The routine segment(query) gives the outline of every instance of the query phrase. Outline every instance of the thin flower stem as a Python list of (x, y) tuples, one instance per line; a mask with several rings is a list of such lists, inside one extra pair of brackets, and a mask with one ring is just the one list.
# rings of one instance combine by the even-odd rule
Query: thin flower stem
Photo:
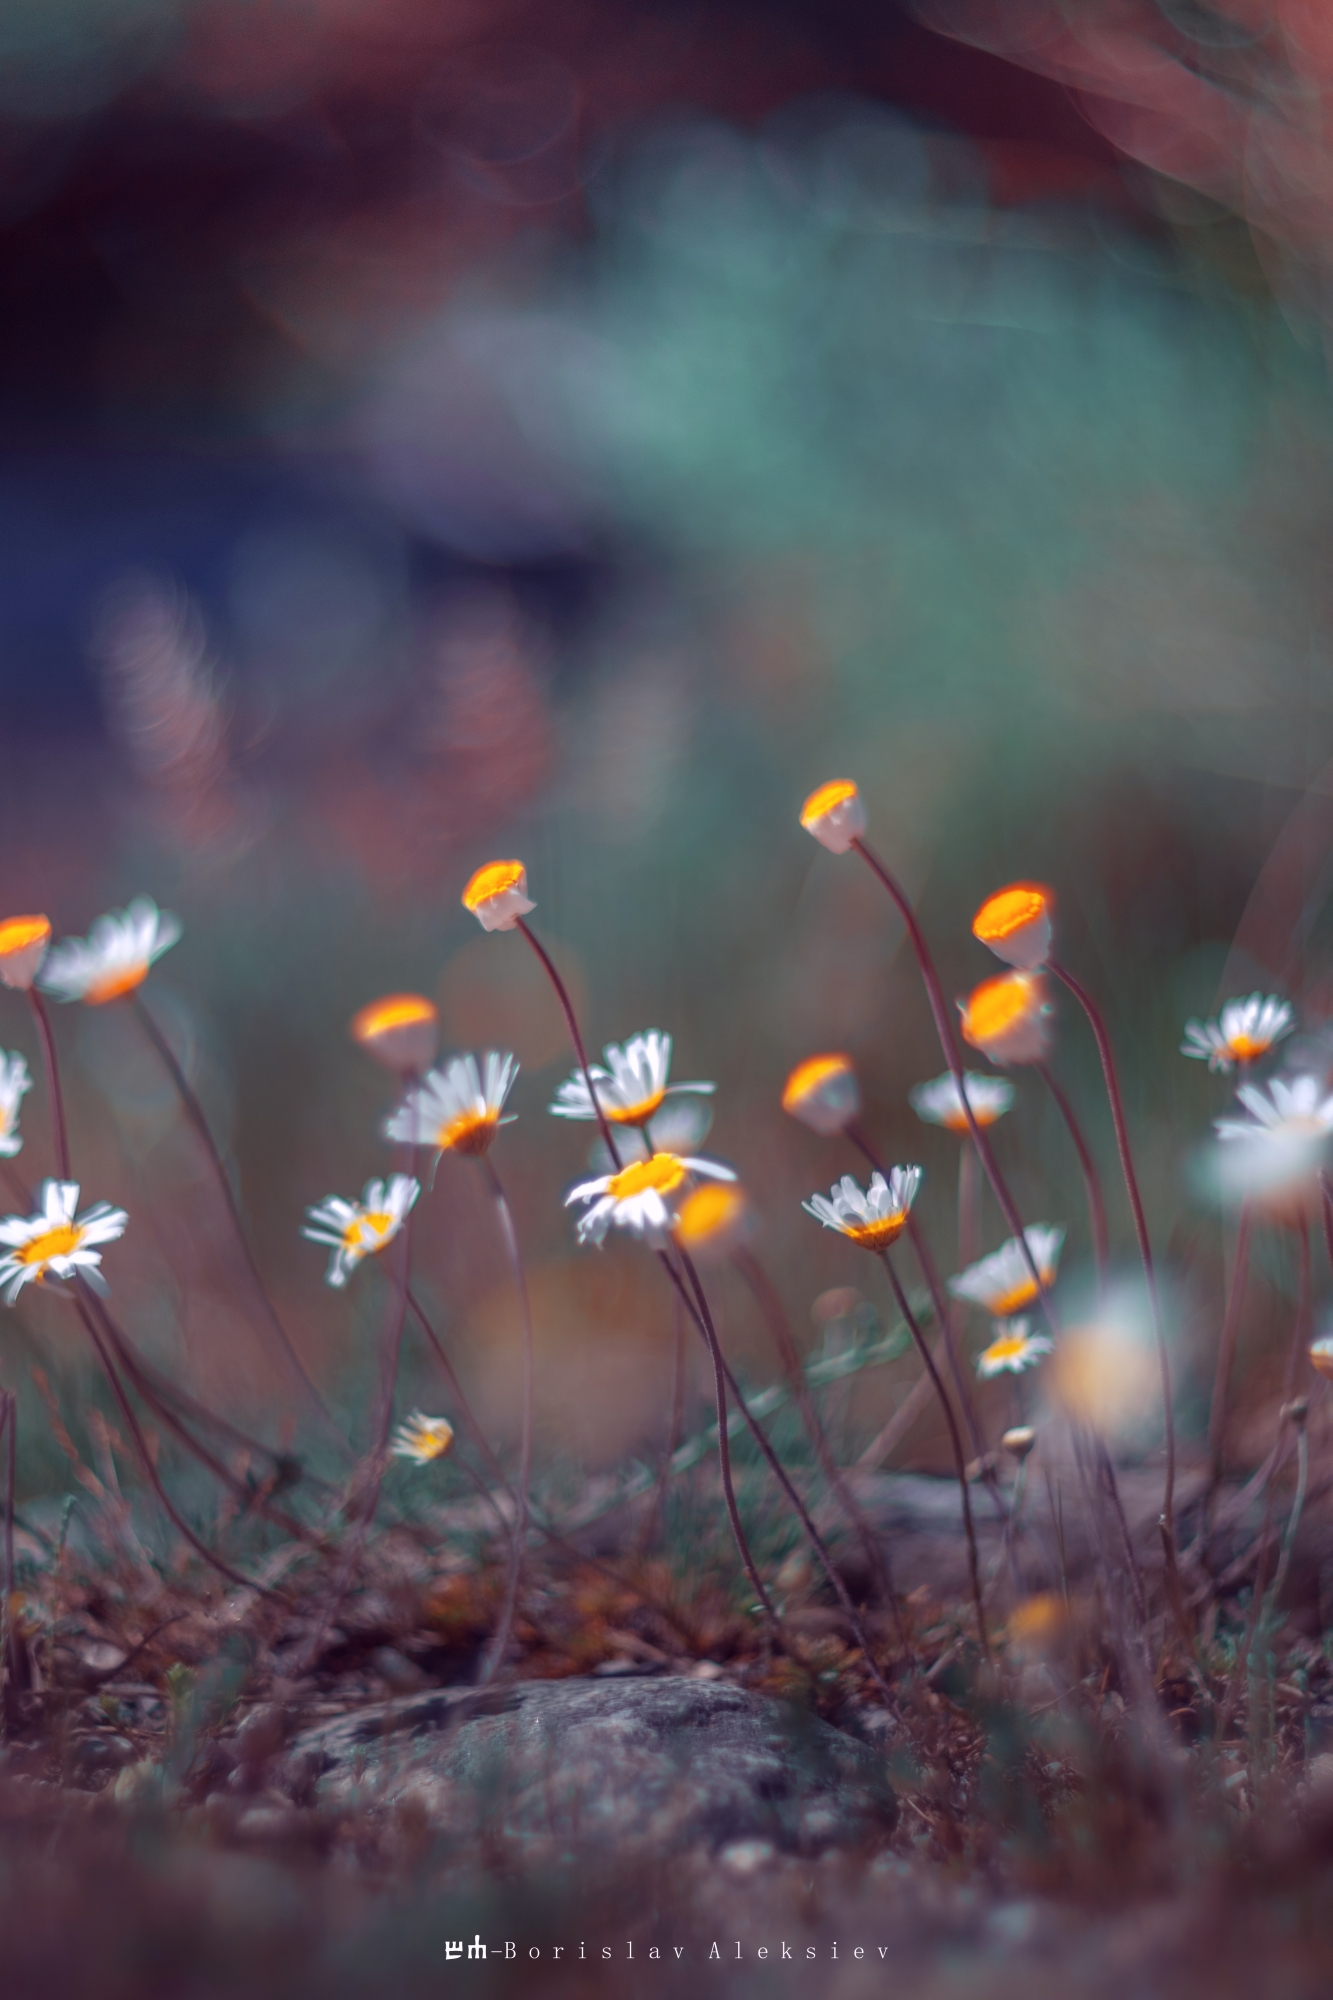
[(665, 1251), (658, 1251), (659, 1260), (703, 1338), (713, 1365), (718, 1426), (719, 1467), (728, 1517), (745, 1572), (766, 1615), (774, 1639), (784, 1651), (789, 1649), (781, 1621), (757, 1568), (742, 1525), (733, 1485), (727, 1411), (727, 1371), (710, 1317), (697, 1308), (690, 1299), (683, 1280)]
[(48, 1097), (48, 1102), (58, 1179), (68, 1183), (72, 1178), (65, 1107), (61, 1087), (53, 1032), (47, 1007), (35, 986), (29, 989), (29, 999), (41, 1046)]
[(679, 1446), (684, 1422), (685, 1369), (686, 1349), (683, 1318), (680, 1297), (672, 1294), (672, 1346), (673, 1354), (671, 1408), (666, 1443), (660, 1459), (651, 1502), (646, 1512), (636, 1546), (636, 1555), (642, 1559), (651, 1545), (664, 1517), (667, 1492), (672, 1473), (672, 1461)]
[(1325, 1246), (1330, 1265), (1333, 1266), (1333, 1184), (1327, 1171), (1320, 1171), (1319, 1182), (1322, 1201), (1322, 1212)]
[(978, 1259), (981, 1252), (979, 1158), (970, 1138), (960, 1144), (958, 1186), (958, 1270), (963, 1270)]
[(4, 1511), (3, 1585), (4, 1601), (0, 1618), (5, 1676), (2, 1720), (5, 1727), (14, 1717), (22, 1670), (22, 1649), (15, 1623), (15, 1565), (14, 1526), (17, 1448), (17, 1394), (10, 1390), (2, 1396), (3, 1408), (0, 1412), (0, 1434), (7, 1446)]
[(886, 1557), (834, 1457), (815, 1402), (808, 1385), (801, 1359), (779, 1294), (753, 1252), (742, 1246), (732, 1258), (757, 1304), (775, 1346), (811, 1444), (832, 1494), (857, 1533), (872, 1577), (883, 1602), (890, 1608), (901, 1642), (907, 1644), (907, 1630)]
[(1070, 1100), (1049, 1065), (1042, 1062), (1034, 1065), (1056, 1104), (1065, 1123), (1079, 1160), (1084, 1181), (1099, 1294), (1105, 1292), (1109, 1265), (1109, 1244), (1104, 1195), (1098, 1168)]
[(203, 1108), (160, 1027), (146, 1005), (138, 988), (127, 996), (145, 1034), (171, 1078), (188, 1119), (199, 1138), (230, 1219), (239, 1248), (279, 1348), (308, 1402), (345, 1451), (347, 1444), (327, 1406), (300, 1359), (270, 1297), (249, 1242), (247, 1230), (227, 1169), (214, 1139)]
[(1209, 1484), (1215, 1488), (1221, 1477), (1228, 1394), (1248, 1274), (1253, 1215), (1251, 1205), (1246, 1202), (1240, 1210), (1233, 1261), (1219, 1342), (1210, 1409), (1208, 1436)]
[[(984, 1455), (984, 1446), (974, 1405), (960, 1362), (952, 1317), (946, 1295), (928, 1245), (914, 1215), (908, 1210), (906, 1228), (929, 1291), (934, 1312), (943, 1337), (944, 1349), (953, 1386), (968, 1429), (973, 1457), (980, 1460)], [(853, 1121), (846, 1127), (846, 1134), (874, 1170), (882, 1175), (886, 1172), (882, 1159), (858, 1123)]]
[(1299, 1394), (1307, 1363), (1311, 1294), (1311, 1248), (1308, 1228), (1302, 1222), (1297, 1231), (1297, 1296), (1287, 1382), (1287, 1397), (1289, 1402)]
[(526, 921), (519, 916), (516, 926), (540, 961), (555, 992), (563, 1013), (584, 1081), (604, 1140), (616, 1169), (620, 1170), (623, 1163), (612, 1128), (593, 1085), (586, 1050), (570, 996), (563, 980), (549, 954)]
[[(436, 1357), (454, 1399), (457, 1410), (472, 1436), (492, 1475), (512, 1499), (513, 1491), (498, 1458), (487, 1440), (485, 1433), (468, 1400), (454, 1366), (414, 1292), (409, 1286), (408, 1303)], [(501, 1520), (508, 1535), (511, 1525)]]
[(519, 1598), (529, 1519), (534, 1407), (534, 1343), (529, 1291), (512, 1211), (497, 1172), (488, 1154), (483, 1157), (483, 1165), (495, 1205), (519, 1300), (523, 1345), (523, 1385), (520, 1463), (510, 1564), (501, 1621), (478, 1680), (484, 1686), (504, 1664), (511, 1639)]
[[(788, 1475), (761, 1424), (751, 1410), (724, 1358), (724, 1373), (758, 1448), (795, 1512), (833, 1588), (874, 1681), (890, 1714), (898, 1714), (891, 1691), (875, 1662), (867, 1634), (839, 1572), (793, 1481)], [(698, 1316), (707, 1325), (711, 1344), (723, 1358), (708, 1303), (696, 1266), (682, 1247), (678, 1252), (696, 1302)]]
[(986, 1626), (977, 1546), (962, 1442), (953, 1409), (924, 1335), (911, 1307), (888, 1251), (884, 1249), (878, 1253), (889, 1278), (899, 1310), (911, 1333), (934, 1387), (948, 1426), (961, 1498), (962, 1511), (968, 1550), (971, 1585), (978, 1622), (978, 1633), (983, 1652), (989, 1659), (990, 1649)]
[(189, 1526), (173, 1504), (159, 1475), (134, 1409), (117, 1373), (103, 1335), (90, 1310), (84, 1280), (75, 1277), (74, 1303), (100, 1361), (118, 1407), (128, 1428), (139, 1462), (168, 1518), (187, 1542), (213, 1569), (236, 1585), (269, 1597), (280, 1598), (280, 1594), (268, 1586), (247, 1578), (220, 1558)]
[(1074, 975), (1052, 958), (1047, 969), (1066, 987), (1084, 1011), (1096, 1040), (1116, 1137), (1121, 1166), (1148, 1289), (1158, 1356), (1165, 1434), (1166, 1460), (1162, 1516), (1170, 1551), (1175, 1549), (1174, 1502), (1176, 1459), (1171, 1372), (1151, 1244), (1134, 1166), (1121, 1094), (1109, 1034), (1095, 1001)]
[(944, 1057), (959, 1096), (960, 1104), (979, 1158), (1034, 1283), (1042, 1309), (1053, 1336), (1060, 1332), (1048, 1288), (1028, 1243), (1021, 1216), (996, 1161), (984, 1130), (976, 1118), (965, 1089), (962, 1065), (954, 1029), (934, 962), (910, 901), (896, 878), (864, 840), (859, 838), (851, 843), (892, 898), (905, 924), (925, 989)]

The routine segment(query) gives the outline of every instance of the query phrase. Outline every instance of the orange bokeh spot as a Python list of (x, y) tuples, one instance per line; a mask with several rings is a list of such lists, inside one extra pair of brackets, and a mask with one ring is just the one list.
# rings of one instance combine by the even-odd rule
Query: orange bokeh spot
[(745, 1214), (747, 1204), (744, 1196), (737, 1187), (712, 1183), (696, 1189), (684, 1202), (676, 1219), (676, 1239), (687, 1249), (706, 1244), (741, 1221)]
[(0, 958), (25, 949), (37, 943), (46, 941), (51, 936), (51, 924), (44, 915), (29, 915), (12, 917), (0, 923)]
[(843, 1054), (823, 1054), (808, 1058), (793, 1069), (784, 1087), (781, 1100), (782, 1108), (789, 1111), (832, 1079), (847, 1075), (854, 1069), (851, 1059)]
[(801, 811), (800, 820), (802, 827), (808, 829), (834, 809), (858, 796), (858, 788), (854, 781), (846, 780), (828, 781), (809, 795)]
[(1025, 1018), (1040, 999), (1039, 990), (1027, 976), (1020, 974), (1003, 974), (981, 984), (970, 996), (963, 1013), (963, 1032), (969, 1043), (983, 1048)]
[(360, 1009), (351, 1021), (351, 1033), (358, 1042), (368, 1042), (395, 1029), (420, 1023), (434, 1023), (438, 1012), (430, 999), (409, 993), (383, 997)]

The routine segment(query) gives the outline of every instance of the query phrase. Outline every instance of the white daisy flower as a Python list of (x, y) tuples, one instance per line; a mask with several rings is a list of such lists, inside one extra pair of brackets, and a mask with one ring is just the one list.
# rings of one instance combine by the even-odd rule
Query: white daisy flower
[(1222, 1142), (1214, 1163), (1222, 1192), (1234, 1199), (1280, 1197), (1297, 1191), (1302, 1183), (1309, 1183), (1326, 1158), (1333, 1129), (1333, 1098), (1318, 1075), (1300, 1074), (1288, 1080), (1274, 1077), (1265, 1089), (1249, 1084), (1240, 1085), (1236, 1096), (1250, 1116), (1214, 1120), (1215, 1131)]
[(480, 1059), (469, 1053), (452, 1059), (444, 1067), (431, 1070), (420, 1084), (409, 1090), (402, 1106), (384, 1123), (384, 1135), (394, 1141), (475, 1156), (486, 1153), (500, 1125), (513, 1121), (500, 1115), (520, 1066), (511, 1054), (489, 1051)]
[(423, 1465), (440, 1458), (450, 1449), (454, 1438), (454, 1428), (444, 1417), (433, 1417), (417, 1411), (412, 1413), (398, 1428), (390, 1448), (392, 1454)]
[(990, 1378), (1002, 1372), (1019, 1373), (1035, 1365), (1046, 1355), (1053, 1351), (1053, 1341), (1045, 1335), (1032, 1333), (1030, 1320), (1023, 1317), (995, 1323), (991, 1344), (978, 1356), (976, 1364), (978, 1374), (984, 1378)]
[(120, 1238), (128, 1222), (127, 1212), (103, 1202), (76, 1216), (80, 1184), (47, 1179), (38, 1192), (39, 1212), (29, 1217), (11, 1216), (0, 1220), (0, 1244), (5, 1250), (0, 1259), (0, 1290), (7, 1305), (13, 1305), (25, 1284), (42, 1282), (49, 1273), (62, 1280), (80, 1274), (100, 1292), (106, 1289), (100, 1274), (101, 1251), (96, 1247)]
[(589, 1147), (588, 1164), (593, 1175), (608, 1174), (660, 1151), (682, 1155), (695, 1153), (705, 1140), (713, 1122), (713, 1110), (707, 1099), (697, 1096), (684, 1095), (677, 1097), (668, 1096), (661, 1110), (644, 1127), (618, 1126), (615, 1136), (617, 1159), (613, 1158), (604, 1140), (599, 1135)]
[(9, 1158), (18, 1154), (23, 1142), (18, 1130), (18, 1122), (21, 1098), (31, 1089), (31, 1079), (26, 1061), (21, 1053), (7, 1054), (0, 1050), (0, 1157)]
[(1327, 1334), (1311, 1343), (1308, 1350), (1310, 1360), (1316, 1371), (1327, 1377), (1333, 1377), (1333, 1334)]
[(860, 1114), (861, 1104), (858, 1080), (851, 1058), (840, 1052), (812, 1056), (796, 1066), (788, 1076), (780, 1099), (783, 1110), (822, 1136), (830, 1136), (843, 1131)]
[(801, 826), (832, 853), (843, 854), (866, 832), (867, 822), (865, 810), (855, 783), (849, 780), (835, 780), (820, 786), (805, 801), (800, 816)]
[(1294, 1030), (1294, 1011), (1288, 1002), (1256, 992), (1244, 999), (1233, 999), (1223, 1006), (1219, 1020), (1202, 1023), (1195, 1018), (1186, 1022), (1180, 1052), (1190, 1058), (1206, 1060), (1211, 1071), (1229, 1072), (1237, 1065), (1245, 1065), (1264, 1057), (1276, 1043)]
[(491, 862), (474, 873), (463, 891), (462, 902), (487, 931), (512, 930), (520, 918), (537, 907), (527, 895), (526, 871), (522, 863), (516, 860)]
[(129, 993), (142, 983), (153, 963), (179, 940), (183, 930), (179, 918), (161, 910), (150, 897), (140, 895), (123, 910), (100, 916), (93, 924), (86, 939), (68, 938), (49, 949), (37, 983), (60, 1001), (100, 1005)]
[(0, 921), (0, 983), (14, 990), (29, 991), (48, 949), (51, 933), (50, 921), (43, 915), (21, 915)]
[(430, 999), (414, 994), (394, 994), (377, 1000), (360, 1009), (349, 1024), (352, 1037), (389, 1068), (401, 1072), (424, 1073), (435, 1059), (438, 1047), (438, 1012)]
[(852, 1176), (844, 1176), (830, 1191), (828, 1198), (818, 1193), (801, 1206), (826, 1227), (841, 1233), (860, 1246), (876, 1252), (887, 1248), (903, 1231), (924, 1174), (916, 1165), (892, 1167), (887, 1182), (882, 1173), (874, 1172), (864, 1193)]
[(1012, 884), (991, 896), (979, 909), (972, 923), (973, 934), (1008, 965), (1031, 971), (1043, 965), (1050, 954), (1054, 897), (1049, 889), (1034, 883)]
[(1043, 1061), (1049, 1048), (1053, 1010), (1040, 972), (1016, 970), (981, 983), (960, 1006), (962, 1038), (999, 1066)]
[(360, 1203), (332, 1195), (309, 1209), (301, 1233), (310, 1240), (331, 1246), (333, 1252), (326, 1274), (327, 1283), (342, 1289), (350, 1274), (365, 1257), (379, 1252), (396, 1237), (421, 1190), (418, 1182), (409, 1176), (393, 1175), (387, 1182), (377, 1179), (367, 1181)]
[(712, 1082), (668, 1083), (672, 1050), (672, 1036), (652, 1029), (633, 1038), (623, 1046), (607, 1045), (604, 1052), (606, 1066), (589, 1065), (589, 1073), (597, 1101), (595, 1105), (581, 1070), (574, 1073), (560, 1086), (550, 1108), (552, 1115), (579, 1120), (596, 1119), (598, 1105), (611, 1125), (641, 1126), (654, 1116), (668, 1096), (710, 1094), (716, 1089)]
[[(1039, 1291), (1017, 1238), (1011, 1239), (1000, 1248), (949, 1280), (949, 1291), (983, 1307), (996, 1319), (1008, 1319), (1036, 1301)], [(1027, 1226), (1023, 1234), (1046, 1289), (1054, 1283), (1065, 1232), (1064, 1227), (1036, 1224)]]
[[(953, 1075), (946, 1074), (916, 1086), (909, 1093), (909, 1101), (921, 1120), (964, 1134), (969, 1128), (960, 1091)], [(985, 1128), (995, 1122), (1012, 1107), (1014, 1087), (1005, 1079), (964, 1071), (964, 1083), (968, 1103), (978, 1126)]]
[(736, 1178), (732, 1171), (713, 1161), (663, 1152), (573, 1188), (564, 1200), (567, 1207), (577, 1202), (593, 1203), (577, 1223), (578, 1242), (600, 1244), (610, 1227), (625, 1228), (658, 1248), (666, 1245), (677, 1209), (695, 1176), (730, 1182)]

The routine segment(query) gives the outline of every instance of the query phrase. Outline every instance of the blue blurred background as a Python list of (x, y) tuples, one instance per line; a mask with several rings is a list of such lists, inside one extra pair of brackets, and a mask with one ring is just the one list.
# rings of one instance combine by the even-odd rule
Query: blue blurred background
[[(439, 1000), (448, 1046), (512, 1046), (524, 1065), (500, 1153), (534, 1274), (543, 1442), (602, 1464), (660, 1432), (671, 1373), (669, 1306), (632, 1248), (576, 1254), (559, 1198), (587, 1161), (583, 1138), (544, 1110), (569, 1061), (558, 1013), (516, 938), (483, 938), (457, 901), (470, 870), (498, 853), (524, 857), (541, 930), (572, 978), (594, 1044), (654, 1025), (676, 1034), (678, 1073), (719, 1081), (712, 1149), (740, 1169), (768, 1223), (762, 1245), (807, 1343), (829, 1287), (872, 1282), (796, 1205), (857, 1161), (783, 1122), (776, 1100), (787, 1068), (817, 1047), (855, 1055), (884, 1151), (928, 1168), (922, 1215), (944, 1267), (955, 1267), (955, 1141), (917, 1125), (905, 1092), (941, 1066), (901, 929), (863, 871), (822, 854), (795, 823), (804, 792), (833, 774), (860, 781), (877, 841), (917, 898), (952, 992), (991, 969), (967, 924), (982, 895), (1015, 874), (1055, 885), (1065, 954), (1104, 1002), (1120, 1051), (1156, 1240), (1178, 1278), (1176, 1337), (1187, 1423), (1198, 1420), (1221, 1273), (1221, 1226), (1193, 1191), (1188, 1162), (1226, 1090), (1176, 1054), (1183, 1017), (1260, 983), (1327, 1014), (1332, 483), (1315, 184), (1261, 180), (1262, 216), (1170, 132), (1169, 94), (1132, 126), (1128, 62), (1098, 83), (1097, 7), (1043, 25), (1040, 7), (724, 6), (307, 0), (11, 0), (0, 23), (0, 900), (72, 932), (141, 889), (180, 913), (187, 929), (148, 989), (237, 1164), (262, 1264), (310, 1367), (350, 1406), (370, 1373), (378, 1274), (336, 1296), (298, 1231), (305, 1204), (387, 1170), (388, 1081), (346, 1039), (351, 1011), (380, 992), (414, 987)], [(131, 1019), (118, 1009), (61, 1013), (79, 1178), (133, 1215), (107, 1273), (138, 1337), (221, 1406), (271, 1416), (277, 1389), (193, 1140)], [(500, 1250), (470, 1163), (446, 1160), (416, 1238), (419, 1279), (499, 1434), (517, 1424), (516, 1333)], [(1088, 1247), (1075, 1160), (1051, 1108), (1027, 1078), (998, 1140), (1027, 1213), (1068, 1224), (1074, 1277)], [(1177, 76), (1243, 93), (1268, 47), (1164, 7), (1141, 33)], [(74, 1392), (79, 1354), (55, 1300), (0, 1325), (0, 1374), (20, 1382), (38, 1351)], [(1085, 1031), (1063, 1018), (1058, 1063), (1113, 1177), (1110, 1132)], [(748, 1369), (768, 1368), (760, 1333), (723, 1280), (727, 1340)], [(40, 1091), (32, 1093), (22, 1169), (50, 1170)], [(9, 1002), (0, 1041), (36, 1057), (22, 1008)], [(881, 1422), (902, 1382), (868, 1387), (861, 1419)], [(1327, 53), (1307, 38), (1286, 59), (1307, 84)], [(1257, 1310), (1278, 1316), (1287, 1275), (1275, 1257)], [(404, 1392), (439, 1401), (415, 1355)], [(927, 1422), (906, 1458), (938, 1451)]]

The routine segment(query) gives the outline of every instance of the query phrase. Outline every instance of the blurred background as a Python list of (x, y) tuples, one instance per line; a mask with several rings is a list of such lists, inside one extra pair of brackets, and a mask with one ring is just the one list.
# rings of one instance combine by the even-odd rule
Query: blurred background
[[(519, 939), (482, 936), (457, 899), (471, 869), (498, 854), (525, 858), (540, 930), (570, 977), (593, 1045), (656, 1026), (675, 1034), (677, 1075), (718, 1080), (712, 1150), (740, 1170), (767, 1222), (760, 1244), (804, 1344), (850, 1336), (828, 1290), (876, 1282), (796, 1206), (858, 1161), (783, 1120), (776, 1101), (788, 1067), (817, 1048), (855, 1055), (883, 1150), (928, 1169), (921, 1213), (945, 1270), (956, 1268), (956, 1140), (917, 1124), (905, 1092), (942, 1066), (900, 926), (863, 869), (823, 854), (796, 825), (804, 793), (830, 775), (859, 780), (877, 843), (913, 892), (953, 993), (993, 969), (967, 927), (980, 898), (1013, 875), (1056, 887), (1064, 954), (1103, 1002), (1119, 1049), (1156, 1244), (1172, 1268), (1184, 1423), (1198, 1427), (1215, 1333), (1224, 1233), (1191, 1168), (1227, 1086), (1177, 1054), (1183, 1019), (1260, 984), (1327, 1015), (1333, 794), (1333, 470), (1325, 346), (1333, 29), (1318, 1), (922, 0), (647, 6), (584, 0), (8, 0), (0, 38), (0, 902), (49, 913), (60, 936), (146, 890), (186, 924), (147, 990), (237, 1166), (260, 1260), (302, 1354), (343, 1408), (363, 1408), (382, 1296), (371, 1269), (337, 1295), (299, 1229), (306, 1204), (388, 1170), (389, 1080), (347, 1040), (354, 1008), (403, 987), (438, 1000), (448, 1047), (512, 1046), (524, 1065), (499, 1151), (533, 1274), (543, 1446), (600, 1465), (660, 1437), (672, 1383), (669, 1294), (632, 1246), (576, 1253), (560, 1196), (587, 1165), (587, 1133), (545, 1115), (570, 1060), (558, 1012)], [(203, 1158), (130, 1014), (62, 1009), (76, 1168), (88, 1198), (123, 1201), (133, 1222), (106, 1266), (128, 1326), (218, 1406), (273, 1420), (278, 1388)], [(415, 1237), (419, 1283), (497, 1435), (517, 1423), (516, 1330), (502, 1255), (473, 1165), (446, 1159)], [(1036, 1081), (1020, 1075), (1018, 1107), (996, 1136), (1026, 1214), (1067, 1225), (1074, 1287), (1088, 1250), (1075, 1156)], [(23, 1389), (36, 1359), (78, 1408), (83, 1351), (61, 1303), (29, 1295), (0, 1325), (0, 1375)], [(1103, 1157), (1119, 1244), (1132, 1245), (1088, 1034), (1063, 1009), (1057, 1063)], [(1258, 1396), (1290, 1281), (1280, 1244), (1265, 1244), (1240, 1363)], [(752, 1377), (772, 1369), (742, 1292), (719, 1280), (727, 1343)], [(40, 1086), (26, 1101), (24, 1175), (51, 1170)], [(859, 1417), (880, 1422), (912, 1370), (867, 1377)], [(37, 1058), (23, 1007), (0, 1007), (0, 1043)], [(413, 1350), (403, 1400), (440, 1400)], [(926, 1422), (903, 1461), (933, 1463), (940, 1445)]]

